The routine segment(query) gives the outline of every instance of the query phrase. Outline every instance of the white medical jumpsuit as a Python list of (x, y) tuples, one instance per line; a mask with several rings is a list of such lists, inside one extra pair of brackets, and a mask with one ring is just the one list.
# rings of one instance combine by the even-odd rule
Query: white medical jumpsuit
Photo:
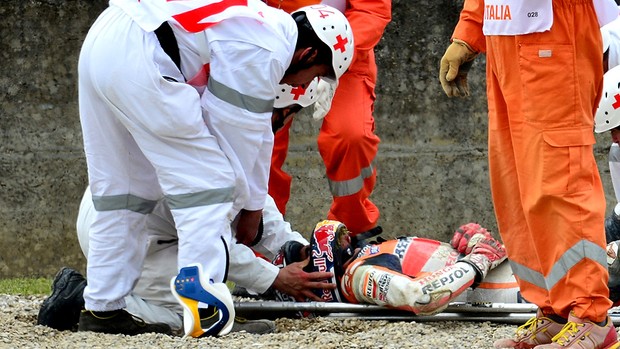
[[(292, 59), (297, 37), (296, 25), (291, 16), (271, 8), (256, 0), (248, 0), (248, 6), (235, 6), (225, 9), (209, 6), (210, 0), (167, 1), (163, 0), (111, 0), (110, 5), (93, 24), (84, 42), (79, 59), (79, 105), (89, 181), (96, 213), (90, 229), (87, 274), (89, 281), (84, 293), (86, 310), (109, 311), (126, 307), (124, 297), (129, 294), (139, 278), (146, 252), (146, 220), (158, 201), (164, 198), (171, 210), (179, 238), (177, 269), (193, 263), (202, 263), (206, 281), (223, 282), (226, 276), (228, 246), (231, 240), (230, 223), (240, 209), (261, 210), (265, 201), (269, 163), (273, 141), (270, 118), (276, 89)], [(181, 71), (163, 50), (154, 32), (166, 20), (173, 29), (181, 51)], [(206, 63), (210, 63), (210, 77), (207, 89), (195, 88), (185, 81), (199, 81)], [(199, 34), (207, 37), (200, 46)], [(205, 56), (205, 44), (210, 52)]]

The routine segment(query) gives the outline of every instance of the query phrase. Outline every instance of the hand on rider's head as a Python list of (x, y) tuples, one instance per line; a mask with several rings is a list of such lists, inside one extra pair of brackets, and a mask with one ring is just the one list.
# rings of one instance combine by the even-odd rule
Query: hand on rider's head
[(306, 260), (289, 264), (280, 270), (273, 284), (274, 288), (293, 297), (298, 301), (305, 301), (309, 300), (316, 301), (321, 301), (323, 300), (312, 291), (316, 289), (327, 289), (331, 290), (337, 287), (335, 284), (327, 282), (334, 274), (330, 272), (306, 272), (302, 269), (309, 263), (309, 257)]

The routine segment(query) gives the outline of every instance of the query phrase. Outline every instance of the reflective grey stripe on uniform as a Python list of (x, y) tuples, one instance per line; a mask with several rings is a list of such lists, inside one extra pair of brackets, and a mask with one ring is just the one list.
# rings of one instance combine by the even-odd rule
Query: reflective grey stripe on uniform
[(124, 209), (143, 214), (147, 214), (152, 212), (158, 201), (144, 199), (134, 195), (128, 194), (123, 194), (121, 195), (99, 196), (93, 196), (92, 198), (96, 211), (105, 211), (124, 210)]
[(588, 258), (598, 263), (607, 269), (606, 252), (601, 247), (589, 241), (582, 240), (565, 252), (562, 256), (555, 264), (546, 278), (542, 274), (516, 262), (510, 260), (510, 264), (515, 275), (521, 279), (549, 291), (554, 287), (557, 282), (564, 278), (570, 269), (582, 260)]
[(616, 162), (616, 163), (620, 162), (620, 146), (616, 146), (614, 145), (610, 147), (609, 156), (609, 162)]
[(233, 198), (234, 187), (230, 187), (226, 188), (223, 188), (207, 190), (201, 192), (175, 195), (166, 195), (165, 198), (171, 210), (172, 209), (181, 209), (195, 207), (232, 202)]
[(216, 97), (235, 106), (249, 111), (255, 113), (263, 113), (272, 112), (274, 103), (274, 100), (265, 100), (243, 94), (217, 81), (210, 75), (207, 85), (208, 90)]
[(354, 194), (358, 192), (362, 189), (364, 179), (371, 177), (373, 173), (373, 165), (371, 164), (367, 167), (362, 169), (359, 176), (349, 180), (341, 181), (333, 181), (328, 179), (329, 187), (332, 195), (338, 197), (342, 196), (346, 196)]

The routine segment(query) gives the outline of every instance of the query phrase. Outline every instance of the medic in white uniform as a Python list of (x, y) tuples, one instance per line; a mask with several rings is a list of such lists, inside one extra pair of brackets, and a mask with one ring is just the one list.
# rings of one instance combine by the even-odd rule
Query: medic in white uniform
[[(614, 307), (620, 304), (620, 258), (618, 258), (618, 246), (620, 246), (620, 150), (618, 144), (620, 140), (620, 106), (618, 102), (620, 98), (620, 66), (614, 61), (610, 69), (604, 74), (603, 93), (595, 117), (595, 132), (600, 133), (610, 131), (612, 142), (609, 153), (609, 166), (613, 187), (616, 194), (617, 202), (612, 213), (605, 221), (605, 229), (606, 233), (609, 276), (610, 299), (614, 302)], [(611, 35), (605, 35), (605, 28), (602, 29), (605, 46), (611, 57), (618, 57), (610, 53), (617, 49), (620, 42), (610, 39)], [(617, 38), (619, 33), (616, 28), (612, 33)], [(616, 20), (613, 24), (619, 24), (620, 20)], [(613, 25), (609, 24), (606, 28)]]
[[(329, 17), (334, 24), (321, 34), (327, 37), (339, 36), (352, 39), (347, 19), (336, 11), (302, 9), (292, 16), (271, 8), (256, 0), (240, 1), (189, 0), (185, 1), (144, 0), (111, 0), (110, 5), (92, 26), (84, 42), (79, 59), (79, 106), (90, 185), (96, 214), (89, 232), (88, 271), (89, 282), (84, 293), (86, 311), (81, 314), (79, 330), (134, 334), (157, 329), (137, 326), (124, 328), (107, 319), (122, 317), (129, 325), (134, 323), (122, 310), (126, 306), (124, 297), (129, 294), (139, 277), (146, 252), (146, 218), (161, 198), (165, 199), (171, 211), (179, 238), (178, 261), (179, 276), (171, 282), (172, 291), (185, 309), (185, 333), (194, 337), (228, 333), (234, 318), (232, 299), (225, 284), (228, 249), (232, 239), (231, 224), (235, 220), (237, 241), (250, 245), (256, 237), (267, 192), (267, 180), (273, 141), (271, 113), (278, 83), (305, 85), (317, 76), (336, 79), (348, 68), (348, 63), (333, 67), (328, 49), (322, 41), (301, 42), (304, 17)], [(200, 302), (220, 308), (221, 319), (207, 330), (200, 328), (196, 308)], [(179, 60), (168, 50), (157, 29), (171, 27)]]
[[(176, 262), (179, 240), (170, 208), (165, 200), (160, 200), (147, 218), (148, 246), (140, 278), (131, 294), (125, 297), (128, 312), (143, 319), (148, 323), (166, 323), (174, 329), (182, 328), (182, 309), (170, 291), (169, 280), (177, 274)], [(263, 213), (263, 233), (259, 242), (250, 248), (242, 244), (234, 243), (230, 245), (230, 262), (228, 273), (229, 280), (253, 293), (260, 294), (267, 292), (270, 287), (278, 287), (275, 283), (281, 270), (270, 262), (283, 244), (288, 241), (297, 241), (307, 246), (308, 241), (290, 227), (279, 212), (272, 198), (267, 196)], [(274, 103), (272, 124), (274, 129), (289, 121), (291, 116), (301, 109), (314, 103), (316, 99), (316, 89), (318, 80), (314, 79), (307, 87), (293, 87), (289, 85), (279, 85)], [(88, 233), (96, 214), (90, 190), (86, 189), (81, 202), (76, 225), (80, 245), (85, 256), (88, 257), (89, 244)], [(312, 283), (305, 286), (306, 290), (326, 284), (316, 281), (325, 277), (325, 273), (305, 274)], [(290, 291), (290, 287), (285, 287), (280, 290), (284, 292)], [(313, 295), (308, 291), (304, 291), (304, 295)], [(303, 280), (295, 280), (298, 285)]]
[[(604, 69), (606, 73), (604, 77), (604, 91), (595, 116), (595, 132), (600, 133), (607, 131), (611, 131), (612, 141), (609, 152), (609, 169), (616, 199), (617, 202), (611, 215), (607, 217), (605, 221), (606, 239), (608, 243), (615, 241), (620, 240), (620, 148), (617, 143), (620, 142), (620, 132), (614, 129), (620, 125), (620, 113), (615, 112), (613, 105), (615, 102), (614, 96), (618, 90), (612, 83), (620, 81), (617, 72), (613, 73), (608, 71), (620, 65), (620, 18), (600, 28), (603, 40), (604, 64)], [(603, 113), (604, 109), (608, 113)]]

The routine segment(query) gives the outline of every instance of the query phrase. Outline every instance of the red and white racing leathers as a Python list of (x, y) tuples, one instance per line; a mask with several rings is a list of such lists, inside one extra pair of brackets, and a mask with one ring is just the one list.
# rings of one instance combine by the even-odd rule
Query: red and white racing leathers
[(374, 304), (411, 311), (417, 314), (432, 314), (442, 311), (451, 302), (460, 301), (472, 303), (518, 303), (525, 302), (520, 296), (518, 286), (507, 261), (490, 271), (475, 289), (470, 289), (476, 278), (476, 272), (470, 263), (458, 262), (462, 256), (448, 244), (433, 240), (415, 237), (404, 237), (377, 244), (371, 244), (364, 247), (355, 261), (348, 266), (341, 281), (341, 288), (344, 296), (349, 302)]

